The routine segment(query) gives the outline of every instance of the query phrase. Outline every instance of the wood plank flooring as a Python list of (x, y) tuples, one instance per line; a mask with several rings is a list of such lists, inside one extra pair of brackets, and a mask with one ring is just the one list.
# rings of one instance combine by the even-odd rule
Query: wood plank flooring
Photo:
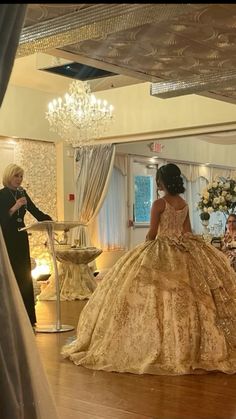
[[(236, 375), (227, 375), (219, 373), (215, 373), (193, 376), (179, 376), (175, 377), (161, 376), (122, 374), (91, 370), (74, 365), (71, 361), (62, 359), (60, 355), (60, 349), (67, 339), (76, 334), (75, 330), (70, 332), (56, 333), (36, 333), (36, 341), (58, 409), (60, 419), (206, 419), (236, 419)], [(76, 326), (80, 311), (86, 302), (80, 301), (61, 302), (62, 318), (62, 323)], [(55, 302), (38, 302), (36, 306), (38, 324), (44, 324), (55, 323), (56, 312), (55, 307)]]

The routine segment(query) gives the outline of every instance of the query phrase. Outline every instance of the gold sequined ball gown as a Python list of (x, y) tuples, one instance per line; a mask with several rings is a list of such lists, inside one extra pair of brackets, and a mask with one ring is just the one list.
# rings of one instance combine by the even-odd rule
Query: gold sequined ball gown
[(147, 241), (128, 252), (109, 271), (101, 282), (81, 313), (77, 329), (77, 339), (62, 348), (62, 355), (71, 359), (74, 363), (91, 369), (121, 372), (174, 375), (191, 374), (207, 371), (220, 371), (231, 374), (236, 372), (236, 275), (225, 256), (211, 245), (204, 242), (202, 238), (189, 233), (182, 235), (182, 227), (188, 211), (187, 206), (180, 210), (176, 210), (166, 201), (165, 209), (161, 216), (157, 238), (152, 241)]

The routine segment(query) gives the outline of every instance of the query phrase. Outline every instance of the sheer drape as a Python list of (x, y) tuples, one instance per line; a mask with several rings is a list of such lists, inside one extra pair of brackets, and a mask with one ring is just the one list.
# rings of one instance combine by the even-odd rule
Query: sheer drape
[(197, 205), (201, 191), (205, 188), (207, 184), (207, 180), (205, 178), (201, 177), (198, 178), (194, 181), (187, 180), (183, 175), (184, 181), (184, 185), (186, 189), (185, 193), (183, 195), (189, 206), (189, 213), (193, 232), (197, 234), (201, 234), (203, 229), (202, 226), (200, 218), (200, 213), (198, 209), (197, 210)]
[(116, 153), (115, 156), (114, 162), (114, 166), (121, 172), (123, 176), (127, 176), (128, 170), (128, 156), (125, 154)]
[(85, 146), (78, 149), (75, 154), (76, 186), (74, 219), (85, 225), (75, 229), (73, 229), (72, 240), (76, 238), (79, 240), (80, 245), (85, 246), (90, 245), (88, 226), (96, 216), (100, 209), (105, 198), (112, 172), (115, 154), (115, 146), (110, 144), (109, 145), (89, 146)]
[(114, 166), (106, 198), (98, 215), (98, 246), (104, 250), (113, 250), (124, 249), (126, 248), (127, 208), (125, 204), (126, 200), (126, 177), (122, 174), (120, 170), (115, 167)]
[(2, 4), (0, 7), (0, 40), (1, 44), (0, 61), (0, 106), (1, 106), (5, 93), (11, 73), (20, 36), (20, 35), (24, 20), (27, 6), (26, 4)]

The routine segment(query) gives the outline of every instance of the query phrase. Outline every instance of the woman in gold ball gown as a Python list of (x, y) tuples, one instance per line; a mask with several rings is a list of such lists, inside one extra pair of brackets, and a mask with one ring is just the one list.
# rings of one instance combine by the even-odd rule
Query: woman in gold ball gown
[(179, 168), (173, 164), (168, 164), (158, 169), (156, 179), (158, 189), (164, 191), (164, 197), (156, 200), (152, 206), (150, 228), (145, 242), (127, 253), (109, 270), (84, 308), (79, 319), (76, 339), (62, 349), (62, 354), (77, 364), (91, 369), (121, 372), (173, 375), (190, 374), (213, 371), (220, 371), (231, 374), (236, 372), (236, 275), (224, 254), (205, 242), (201, 237), (192, 234), (187, 203), (178, 195), (184, 192), (183, 182)]

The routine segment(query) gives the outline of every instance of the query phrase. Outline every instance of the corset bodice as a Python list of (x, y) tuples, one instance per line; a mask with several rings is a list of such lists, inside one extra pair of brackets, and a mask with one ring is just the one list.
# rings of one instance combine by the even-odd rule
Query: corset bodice
[(183, 225), (188, 212), (188, 205), (186, 204), (184, 208), (179, 210), (177, 210), (172, 206), (165, 200), (165, 208), (162, 214), (161, 213), (160, 221), (158, 229), (158, 235), (173, 236), (179, 236), (182, 234), (183, 230)]

